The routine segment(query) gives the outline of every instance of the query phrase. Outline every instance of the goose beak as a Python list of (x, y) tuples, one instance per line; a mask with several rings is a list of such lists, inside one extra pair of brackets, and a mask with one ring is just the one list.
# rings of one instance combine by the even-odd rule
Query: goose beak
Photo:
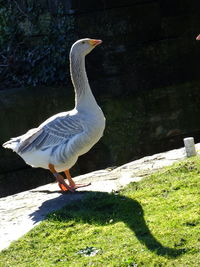
[(198, 40), (199, 42), (200, 38), (200, 33), (196, 38), (196, 40)]
[(92, 40), (89, 40), (90, 45), (92, 46), (96, 46), (102, 43), (102, 40), (90, 39)]

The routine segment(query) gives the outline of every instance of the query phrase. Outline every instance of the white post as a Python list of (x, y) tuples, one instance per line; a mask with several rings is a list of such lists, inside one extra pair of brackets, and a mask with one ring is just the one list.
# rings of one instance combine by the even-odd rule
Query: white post
[(196, 155), (196, 151), (194, 142), (194, 138), (192, 137), (187, 137), (189, 138), (184, 138), (183, 142), (184, 140), (184, 143), (187, 157), (195, 156)]

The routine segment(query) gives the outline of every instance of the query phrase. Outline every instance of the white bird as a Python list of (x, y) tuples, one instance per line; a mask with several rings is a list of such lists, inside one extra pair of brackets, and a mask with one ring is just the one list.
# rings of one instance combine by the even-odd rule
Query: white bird
[[(100, 40), (86, 38), (76, 41), (72, 46), (70, 52), (70, 73), (75, 92), (75, 107), (70, 111), (59, 113), (51, 117), (44, 122), (37, 128), (32, 129), (23, 135), (13, 138), (2, 145), (3, 147), (11, 149), (24, 159), (25, 162), (33, 167), (39, 167), (50, 170), (53, 174), (58, 182), (60, 187), (63, 191), (69, 190), (73, 192), (75, 189), (86, 185), (75, 184), (70, 175), (69, 170), (76, 162), (79, 156), (89, 151), (94, 144), (102, 137), (105, 126), (105, 118), (101, 109), (98, 105), (92, 93), (88, 80), (85, 68), (85, 56), (93, 50), (98, 45), (103, 42)], [(57, 172), (64, 172), (69, 183), (66, 183), (62, 175)]]

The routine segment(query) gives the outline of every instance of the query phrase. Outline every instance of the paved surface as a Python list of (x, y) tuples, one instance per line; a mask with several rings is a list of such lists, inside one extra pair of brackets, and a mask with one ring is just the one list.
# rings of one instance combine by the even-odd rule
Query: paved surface
[[(44, 220), (47, 214), (60, 208), (68, 204), (73, 201), (83, 198), (84, 194), (80, 191), (95, 191), (110, 192), (118, 190), (133, 181), (138, 181), (153, 172), (162, 167), (171, 165), (175, 162), (185, 158), (185, 148), (179, 149), (157, 154), (140, 159), (121, 166), (112, 170), (112, 169), (101, 170), (84, 175), (75, 178), (75, 181), (80, 182), (91, 182), (92, 184), (84, 189), (80, 189), (75, 193), (71, 193), (61, 194), (59, 189), (56, 183), (41, 186), (37, 188), (0, 199), (0, 250), (7, 248), (12, 241), (16, 240), (22, 236), (43, 220)], [(196, 150), (200, 149), (200, 144), (196, 144)]]

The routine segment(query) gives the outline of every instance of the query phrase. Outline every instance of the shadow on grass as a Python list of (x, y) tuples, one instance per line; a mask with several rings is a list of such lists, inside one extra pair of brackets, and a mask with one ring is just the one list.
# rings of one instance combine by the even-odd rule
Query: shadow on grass
[[(77, 222), (83, 222), (91, 224), (107, 225), (109, 222), (114, 223), (121, 221), (125, 223), (135, 234), (138, 240), (150, 250), (158, 255), (167, 257), (174, 258), (179, 256), (186, 251), (182, 249), (176, 249), (163, 246), (152, 234), (145, 221), (144, 216), (144, 212), (142, 206), (136, 201), (123, 195), (111, 194), (103, 192), (82, 192), (76, 194), (84, 194), (84, 200), (72, 201), (71, 203), (60, 210), (55, 212), (48, 215), (48, 219), (52, 221), (63, 221), (74, 220)], [(51, 205), (55, 199), (44, 202), (43, 204), (37, 212), (32, 214), (34, 220), (37, 221), (38, 216), (43, 212), (43, 210), (47, 205)], [(63, 199), (63, 196), (58, 197)]]

